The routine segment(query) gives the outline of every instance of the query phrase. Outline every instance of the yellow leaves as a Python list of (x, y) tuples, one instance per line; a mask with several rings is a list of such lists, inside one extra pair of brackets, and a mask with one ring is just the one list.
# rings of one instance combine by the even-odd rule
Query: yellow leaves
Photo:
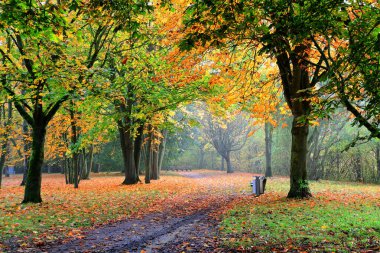
[(321, 124), (316, 120), (310, 120), (309, 123), (311, 126), (318, 126)]
[(249, 137), (253, 136), (256, 132), (256, 130), (253, 130), (249, 132), (247, 136)]

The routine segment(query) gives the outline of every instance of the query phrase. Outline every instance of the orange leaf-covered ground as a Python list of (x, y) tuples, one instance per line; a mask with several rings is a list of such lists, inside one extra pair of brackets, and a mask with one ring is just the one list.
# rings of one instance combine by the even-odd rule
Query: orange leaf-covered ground
[[(311, 186), (314, 197), (308, 200), (289, 200), (285, 198), (288, 188), (289, 179), (277, 177), (268, 180), (266, 194), (257, 198), (251, 197), (249, 184), (252, 179), (252, 174), (246, 173), (227, 174), (223, 172), (215, 171), (198, 170), (190, 172), (164, 172), (160, 180), (154, 181), (149, 185), (141, 184), (130, 186), (120, 185), (124, 178), (118, 174), (93, 174), (90, 180), (82, 181), (78, 189), (74, 189), (72, 185), (65, 185), (63, 174), (43, 174), (43, 204), (20, 205), (24, 188), (19, 186), (22, 177), (16, 176), (4, 179), (4, 185), (0, 192), (0, 240), (3, 244), (16, 243), (25, 249), (29, 247), (44, 245), (59, 240), (82, 237), (84, 231), (127, 218), (140, 218), (152, 213), (169, 212), (174, 216), (182, 217), (206, 209), (213, 203), (222, 203), (222, 208), (217, 211), (213, 210), (211, 214), (221, 220), (220, 237), (226, 247), (255, 250), (269, 249), (273, 247), (283, 249), (291, 248), (308, 249), (318, 246), (321, 242), (325, 244), (333, 241), (340, 228), (345, 226), (345, 220), (337, 221), (334, 216), (341, 211), (348, 217), (360, 217), (353, 226), (345, 229), (343, 235), (356, 230), (352, 238), (347, 235), (347, 240), (353, 240), (352, 245), (359, 247), (373, 246), (377, 241), (380, 224), (371, 221), (371, 217), (380, 217), (380, 210), (378, 202), (380, 195), (380, 186), (322, 181), (312, 183)], [(305, 246), (297, 246), (298, 237), (282, 232), (294, 229), (300, 232), (303, 239), (316, 234), (325, 233), (318, 241), (311, 241)], [(356, 229), (361, 226), (370, 231), (372, 245), (363, 243), (360, 236), (369, 234)], [(297, 228), (297, 219), (290, 216), (295, 216), (306, 220), (307, 224)], [(320, 219), (315, 217), (323, 216), (325, 212), (327, 218)], [(345, 249), (353, 249), (350, 245), (344, 245)], [(251, 245), (260, 245), (256, 249)], [(264, 227), (255, 228), (257, 224)], [(276, 232), (282, 233), (276, 236)], [(271, 234), (265, 233), (270, 230)]]
[(3, 187), (0, 191), (0, 241), (4, 241), (10, 238), (16, 238), (26, 247), (30, 241), (38, 245), (67, 237), (80, 236), (83, 229), (100, 225), (129, 217), (140, 217), (146, 214), (172, 208), (177, 215), (185, 215), (202, 208), (212, 201), (219, 201), (220, 197), (239, 193), (243, 190), (247, 190), (252, 174), (242, 173), (237, 173), (232, 176), (221, 172), (214, 172), (200, 171), (195, 174), (196, 178), (179, 176), (175, 173), (163, 173), (160, 180), (154, 181), (150, 184), (139, 184), (131, 186), (121, 185), (123, 177), (117, 174), (93, 174), (90, 180), (81, 181), (78, 189), (74, 189), (72, 185), (66, 185), (62, 174), (43, 174), (42, 194), (43, 204), (35, 204), (21, 205), (24, 187), (19, 186), (22, 176), (14, 176), (10, 178), (5, 178)]

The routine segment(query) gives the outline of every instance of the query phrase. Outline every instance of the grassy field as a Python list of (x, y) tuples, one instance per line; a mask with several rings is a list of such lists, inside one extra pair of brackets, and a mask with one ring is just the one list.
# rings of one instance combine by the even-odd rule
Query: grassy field
[(311, 186), (314, 197), (306, 200), (290, 200), (285, 198), (287, 189), (288, 179), (274, 178), (269, 181), (268, 193), (257, 198), (251, 197), (244, 197), (234, 202), (226, 213), (220, 226), (220, 233), (226, 247), (243, 250), (266, 252), (279, 250), (334, 252), (371, 251), (379, 251), (380, 229), (380, 187), (376, 185), (368, 185), (353, 183), (331, 182), (327, 181), (313, 182)]
[[(178, 210), (178, 215), (184, 215), (205, 207), (212, 201), (218, 201), (222, 196), (231, 195), (236, 196), (235, 200), (223, 208), (220, 215), (219, 235), (225, 247), (249, 251), (300, 250), (340, 251), (344, 252), (368, 249), (379, 250), (380, 226), (380, 186), (348, 183), (322, 181), (312, 183), (311, 186), (314, 197), (307, 200), (289, 200), (285, 198), (288, 188), (288, 178), (273, 178), (268, 180), (266, 193), (258, 198), (251, 196), (249, 184), (253, 174), (245, 173), (235, 173), (231, 175), (222, 172), (198, 171), (195, 178), (184, 177), (174, 173), (164, 173), (160, 180), (154, 181), (149, 185), (141, 184), (130, 186), (121, 185), (123, 177), (117, 174), (103, 174), (93, 175), (91, 180), (82, 181), (78, 189), (73, 189), (73, 185), (65, 185), (63, 176), (58, 174), (43, 175), (43, 204), (20, 205), (24, 188), (19, 186), (21, 177), (17, 176), (4, 179), (4, 185), (0, 192), (0, 243), (13, 240), (25, 247), (44, 244), (60, 239), (81, 237), (84, 230), (129, 217), (140, 217), (147, 213), (158, 212), (166, 208)], [(179, 209), (185, 203), (191, 208)]]

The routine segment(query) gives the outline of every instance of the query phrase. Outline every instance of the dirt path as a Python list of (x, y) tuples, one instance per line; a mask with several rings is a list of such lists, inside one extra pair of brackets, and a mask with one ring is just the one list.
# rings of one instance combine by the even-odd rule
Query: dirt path
[[(201, 195), (195, 198), (193, 197), (191, 202), (185, 203), (175, 209), (171, 207), (160, 213), (152, 213), (140, 219), (129, 219), (106, 226), (91, 230), (84, 234), (84, 238), (70, 241), (64, 244), (47, 246), (40, 250), (44, 252), (130, 252), (219, 252), (224, 251), (218, 247), (217, 232), (217, 226), (218, 222), (209, 214), (211, 214), (234, 199), (235, 195), (220, 196), (219, 201), (210, 201), (208, 197)], [(204, 207), (186, 215), (178, 217), (176, 214), (191, 207), (194, 203), (198, 204), (202, 202)], [(186, 177), (197, 179), (205, 176), (194, 172), (179, 173)]]

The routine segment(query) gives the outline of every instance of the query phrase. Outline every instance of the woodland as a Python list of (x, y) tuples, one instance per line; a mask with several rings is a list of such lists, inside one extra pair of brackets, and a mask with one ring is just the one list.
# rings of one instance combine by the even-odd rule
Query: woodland
[[(2, 0), (0, 4), (0, 251), (9, 252), (314, 252), (370, 252), (380, 250), (380, 77), (380, 4), (375, 0), (350, 1), (334, 0), (230, 0), (156, 0)], [(268, 178), (266, 192), (258, 197), (253, 195), (250, 182), (258, 174)]]

